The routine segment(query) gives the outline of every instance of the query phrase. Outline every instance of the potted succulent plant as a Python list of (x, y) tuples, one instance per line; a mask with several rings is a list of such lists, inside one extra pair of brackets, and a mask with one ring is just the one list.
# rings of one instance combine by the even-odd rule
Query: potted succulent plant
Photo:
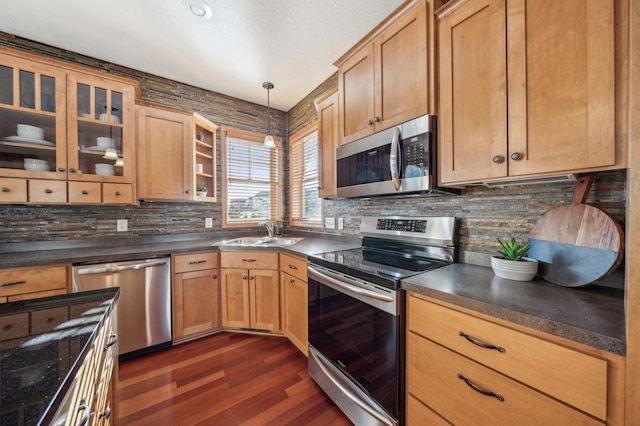
[(503, 278), (519, 281), (529, 281), (533, 279), (537, 273), (538, 269), (538, 261), (524, 256), (527, 252), (529, 248), (528, 244), (522, 245), (518, 244), (513, 236), (507, 243), (503, 243), (500, 239), (497, 240), (502, 248), (498, 251), (500, 256), (491, 256), (491, 266), (496, 276)]
[(203, 196), (203, 197), (207, 195), (207, 189), (202, 183), (198, 182), (196, 184), (196, 194), (199, 196)]
[(204, 132), (202, 131), (198, 131), (197, 134), (197, 140), (202, 142), (203, 140), (204, 142)]

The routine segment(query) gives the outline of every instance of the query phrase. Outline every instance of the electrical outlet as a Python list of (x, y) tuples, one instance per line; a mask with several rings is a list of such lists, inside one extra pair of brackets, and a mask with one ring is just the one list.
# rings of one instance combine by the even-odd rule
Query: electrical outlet
[(339, 230), (343, 230), (344, 228), (344, 218), (340, 217), (337, 220), (337, 227)]
[(213, 226), (213, 218), (205, 218), (205, 228), (212, 228)]
[(335, 218), (333, 217), (327, 217), (329, 218), (325, 218), (325, 228), (330, 229), (335, 229), (336, 225)]
[(117, 222), (117, 232), (126, 232), (128, 229), (128, 220), (126, 219), (118, 219)]

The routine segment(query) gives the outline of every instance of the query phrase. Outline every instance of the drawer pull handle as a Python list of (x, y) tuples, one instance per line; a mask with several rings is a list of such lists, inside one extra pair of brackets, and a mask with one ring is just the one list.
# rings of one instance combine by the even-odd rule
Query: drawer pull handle
[(86, 190), (82, 190), (81, 193), (83, 195), (87, 195), (90, 193)]
[(53, 190), (49, 188), (47, 188), (43, 191), (47, 194), (49, 194), (53, 193)]
[(243, 262), (254, 262), (257, 260), (255, 259), (242, 259)]
[(495, 392), (488, 391), (481, 388), (476, 385), (467, 378), (461, 374), (459, 372), (457, 375), (458, 378), (463, 380), (470, 388), (479, 393), (489, 396), (494, 397), (500, 401), (504, 401), (504, 397), (499, 394), (493, 393)]
[(81, 421), (78, 426), (83, 426), (87, 424), (89, 421), (91, 414), (91, 413), (87, 404), (87, 403), (84, 398), (80, 401), (80, 404), (77, 410), (78, 413), (82, 411), (86, 411), (86, 412)]
[(192, 265), (196, 264), (199, 264), (206, 263), (206, 260), (199, 260), (197, 261), (192, 261), (188, 263)]
[(116, 191), (115, 194), (115, 196), (119, 196), (122, 194), (118, 191)]
[(118, 338), (117, 334), (113, 333), (112, 332), (109, 336), (109, 339), (111, 339), (104, 347), (104, 351), (105, 351), (117, 343), (118, 339)]
[(291, 269), (295, 270), (299, 269), (294, 265), (290, 264), (287, 266)]
[(8, 331), (12, 329), (13, 327), (13, 325), (12, 324), (8, 324), (4, 326), (3, 325), (2, 331)]
[(111, 414), (111, 408), (108, 406), (105, 410), (104, 412), (99, 413), (99, 419), (106, 418), (104, 419), (109, 419)]
[(10, 189), (6, 187), (2, 187), (0, 190), (2, 192), (7, 193), (5, 192), (10, 192)]
[(488, 344), (480, 341), (466, 334), (462, 331), (459, 331), (458, 335), (463, 337), (475, 345), (482, 347), (482, 348), (496, 350), (502, 353), (505, 353), (505, 349), (502, 347), (497, 346)]
[(24, 284), (27, 282), (23, 280), (21, 281), (17, 281), (4, 283), (0, 283), (0, 287), (10, 286), (15, 285)]

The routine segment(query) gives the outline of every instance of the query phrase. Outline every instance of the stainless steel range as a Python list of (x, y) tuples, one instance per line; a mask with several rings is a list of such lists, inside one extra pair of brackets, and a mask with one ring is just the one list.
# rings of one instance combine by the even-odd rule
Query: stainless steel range
[(308, 269), (309, 303), (309, 374), (356, 425), (402, 425), (404, 374), (404, 318), (405, 296), (400, 287), (401, 279), (449, 264), (457, 261), (456, 219), (452, 217), (362, 217), (360, 229), (363, 239), (361, 248), (309, 256)]

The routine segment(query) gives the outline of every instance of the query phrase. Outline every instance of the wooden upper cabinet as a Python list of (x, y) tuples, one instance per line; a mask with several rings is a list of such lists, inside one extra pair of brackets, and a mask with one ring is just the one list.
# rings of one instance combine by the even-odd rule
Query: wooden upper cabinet
[(146, 106), (137, 105), (138, 179), (138, 199), (187, 200), (192, 198), (193, 164), (191, 143), (194, 139), (191, 118), (190, 114), (177, 112)]
[[(509, 174), (514, 176), (561, 170), (579, 169), (613, 165), (615, 160), (614, 23), (614, 0), (564, 0), (560, 2), (551, 0), (510, 1), (507, 10), (507, 44), (509, 109), (508, 113), (509, 133)], [(512, 161), (520, 155), (520, 160)]]
[(320, 187), (319, 188), (319, 196), (323, 198), (335, 197), (337, 194), (336, 169), (336, 150), (338, 146), (339, 137), (338, 118), (338, 95), (337, 88), (334, 88), (322, 95), (316, 100), (316, 104), (318, 112), (318, 127)]
[[(438, 121), (441, 180), (445, 183), (475, 180), (507, 176), (507, 163), (504, 159), (507, 148), (506, 39), (505, 0), (472, 0), (441, 18), (438, 29), (439, 57), (439, 77), (440, 87)], [(493, 155), (501, 157), (493, 161)]]
[(433, 85), (433, 73), (429, 72), (431, 62), (432, 40), (430, 28), (434, 2), (422, 0), (405, 4), (334, 64), (338, 66), (339, 116), (340, 143), (344, 144), (393, 126), (429, 112)]
[(529, 1), (523, 0), (463, 0), (438, 11), (439, 119), (440, 183), (470, 183), (508, 178), (586, 171), (622, 167), (615, 139), (615, 113), (614, 0), (569, 0), (561, 2), (550, 0)]

